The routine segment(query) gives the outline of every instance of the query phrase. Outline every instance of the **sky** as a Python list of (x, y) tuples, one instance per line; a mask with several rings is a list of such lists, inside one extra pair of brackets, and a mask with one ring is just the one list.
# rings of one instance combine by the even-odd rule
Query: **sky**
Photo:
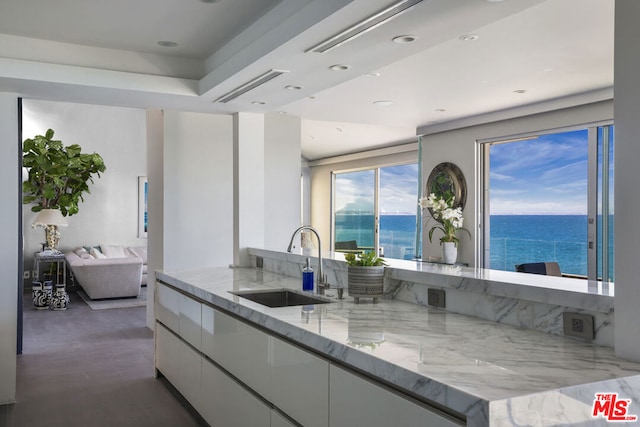
[[(380, 177), (380, 208), (381, 214), (404, 214), (415, 215), (417, 210), (418, 196), (417, 198), (418, 167), (416, 162), (415, 164), (395, 166), (381, 168)], [(372, 213), (374, 207), (373, 203), (374, 194), (375, 176), (373, 170), (362, 171), (336, 174), (336, 212), (344, 210)]]
[(490, 214), (495, 215), (537, 214), (542, 215), (587, 215), (588, 156), (588, 130), (575, 131), (541, 136), (536, 139), (492, 145), (490, 150)]
[[(490, 214), (497, 215), (587, 215), (588, 157), (588, 129), (539, 136), (535, 139), (490, 145)], [(418, 169), (417, 164), (381, 168), (380, 183), (380, 209), (382, 214), (415, 214), (417, 207), (417, 191)], [(336, 211), (373, 212), (374, 170), (338, 174), (336, 178)]]

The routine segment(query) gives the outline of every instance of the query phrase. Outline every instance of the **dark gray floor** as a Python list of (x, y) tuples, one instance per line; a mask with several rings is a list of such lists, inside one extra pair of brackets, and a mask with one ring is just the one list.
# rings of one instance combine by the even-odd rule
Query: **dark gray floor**
[(23, 354), (17, 357), (17, 404), (0, 406), (0, 426), (15, 427), (92, 427), (96, 426), (131, 427), (179, 427), (199, 426), (203, 423), (174, 396), (164, 382), (153, 377), (153, 333), (145, 325), (145, 308), (141, 307), (93, 311), (74, 293), (70, 293), (71, 301), (69, 309), (65, 311), (36, 310), (31, 304), (30, 295), (25, 293)]

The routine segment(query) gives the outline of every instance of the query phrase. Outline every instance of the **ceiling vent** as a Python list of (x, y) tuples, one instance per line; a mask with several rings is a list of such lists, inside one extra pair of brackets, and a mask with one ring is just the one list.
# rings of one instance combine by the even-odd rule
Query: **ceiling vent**
[(272, 69), (259, 76), (239, 86), (225, 94), (213, 101), (214, 102), (218, 102), (225, 103), (230, 101), (256, 88), (281, 75), (288, 72), (287, 70), (278, 70)]
[(306, 53), (310, 52), (325, 53), (385, 23), (398, 16), (424, 0), (401, 0), (374, 14), (315, 46), (312, 47), (305, 51)]

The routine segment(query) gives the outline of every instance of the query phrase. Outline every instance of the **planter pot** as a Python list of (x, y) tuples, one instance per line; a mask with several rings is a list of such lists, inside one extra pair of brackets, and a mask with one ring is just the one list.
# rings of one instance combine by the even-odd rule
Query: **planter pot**
[(443, 262), (447, 264), (455, 264), (457, 259), (457, 248), (455, 242), (442, 242), (443, 250)]
[(373, 302), (377, 303), (379, 297), (383, 297), (383, 286), (384, 266), (367, 267), (355, 266), (348, 266), (348, 295), (354, 297), (356, 303), (359, 303), (359, 298), (364, 297), (373, 298)]
[(52, 297), (52, 281), (38, 282), (37, 281), (32, 283), (32, 301), (35, 308), (41, 310), (48, 309), (51, 303)]
[(52, 297), (51, 302), (51, 308), (56, 311), (65, 310), (67, 309), (70, 300), (68, 295), (65, 289), (65, 285), (61, 284), (56, 285), (56, 290)]

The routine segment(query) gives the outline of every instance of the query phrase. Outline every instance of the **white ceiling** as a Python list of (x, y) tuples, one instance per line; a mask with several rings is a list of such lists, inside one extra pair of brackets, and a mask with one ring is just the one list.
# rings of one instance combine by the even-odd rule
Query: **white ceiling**
[[(304, 52), (310, 47), (398, 0), (219, 0), (211, 4), (198, 0), (82, 0), (1, 0), (0, 5), (0, 90), (15, 92), (25, 97), (139, 107), (167, 108), (224, 113), (241, 111), (290, 114), (302, 117), (302, 155), (311, 160), (415, 140), (417, 129), (426, 132), (450, 128), (471, 118), (534, 104), (540, 110), (612, 97), (614, 0), (425, 0), (406, 13), (325, 54)], [(284, 69), (286, 73), (226, 104), (211, 101), (270, 69)], [(396, 35), (416, 35), (415, 43), (398, 44), (391, 41)], [(348, 71), (330, 71), (329, 65), (350, 64)], [(178, 47), (159, 47), (157, 41), (177, 41)], [(460, 41), (462, 34), (477, 34), (476, 41)], [(375, 106), (375, 101), (393, 101), (393, 106)], [(301, 90), (286, 90), (287, 85), (302, 86)]]

